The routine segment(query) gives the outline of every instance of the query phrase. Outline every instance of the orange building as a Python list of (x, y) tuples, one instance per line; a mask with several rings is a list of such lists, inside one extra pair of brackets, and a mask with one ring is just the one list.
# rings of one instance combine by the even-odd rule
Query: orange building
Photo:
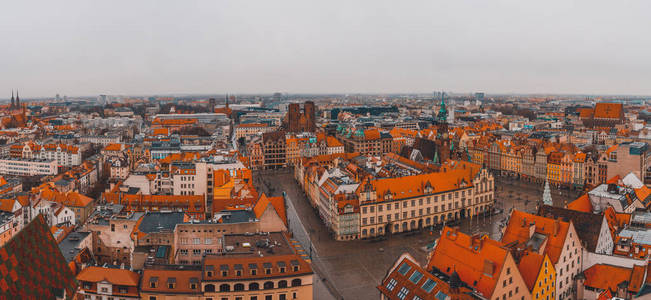
[(474, 235), (470, 236), (460, 232), (456, 229), (445, 227), (442, 231), (435, 248), (431, 251), (427, 269), (436, 273), (440, 273), (446, 276), (456, 276), (468, 286), (474, 288), (485, 298), (494, 300), (507, 299), (531, 299), (531, 295), (514, 259), (509, 250), (500, 243), (485, 236)]

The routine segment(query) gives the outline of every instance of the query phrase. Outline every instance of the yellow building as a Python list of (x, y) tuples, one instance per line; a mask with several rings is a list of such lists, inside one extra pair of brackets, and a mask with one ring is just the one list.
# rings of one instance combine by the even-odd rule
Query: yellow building
[(520, 260), (518, 264), (518, 268), (523, 277), (528, 289), (531, 293), (531, 298), (534, 300), (546, 300), (555, 299), (555, 287), (556, 273), (552, 262), (546, 254), (542, 255), (534, 252), (531, 252), (524, 255)]

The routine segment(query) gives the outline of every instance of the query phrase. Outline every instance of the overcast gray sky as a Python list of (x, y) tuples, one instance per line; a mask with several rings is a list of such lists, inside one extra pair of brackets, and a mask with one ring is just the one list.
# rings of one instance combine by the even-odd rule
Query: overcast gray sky
[(311, 1), (307, 0), (169, 1), (1, 1), (0, 11), (0, 99), (18, 87), (24, 97), (71, 95), (175, 93), (336, 92), (430, 92), (436, 90), (463, 92), (481, 91), (490, 92), (651, 94), (651, 1), (601, 0), (572, 1), (416, 0)]

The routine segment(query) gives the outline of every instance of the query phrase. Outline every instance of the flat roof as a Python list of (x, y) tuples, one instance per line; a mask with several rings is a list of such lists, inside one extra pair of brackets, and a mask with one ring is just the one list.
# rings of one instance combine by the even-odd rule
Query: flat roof
[(246, 256), (259, 257), (259, 250), (267, 255), (273, 253), (273, 255), (285, 255), (294, 254), (294, 248), (289, 243), (286, 237), (281, 232), (273, 232), (269, 233), (232, 234), (224, 235), (224, 249), (227, 250), (221, 254), (228, 255)]

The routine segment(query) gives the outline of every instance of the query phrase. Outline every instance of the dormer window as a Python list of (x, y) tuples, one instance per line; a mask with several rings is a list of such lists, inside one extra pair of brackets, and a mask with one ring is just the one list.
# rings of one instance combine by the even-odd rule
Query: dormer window
[(250, 269), (250, 273), (252, 276), (256, 276), (257, 274), (257, 264), (253, 263), (252, 263), (248, 265), (249, 271)]
[(239, 277), (242, 276), (242, 272), (243, 268), (242, 264), (236, 264), (234, 265), (235, 275)]
[(168, 289), (174, 289), (176, 285), (176, 278), (174, 277), (170, 277), (169, 279), (168, 277), (167, 283)]
[(294, 272), (298, 272), (299, 270), (300, 265), (298, 261), (299, 260), (292, 260), (291, 262), (290, 260), (291, 267), (292, 265), (292, 269)]
[(265, 274), (267, 275), (271, 274), (272, 268), (273, 267), (271, 263), (263, 263), (263, 267), (265, 270)]
[(157, 288), (158, 286), (158, 277), (151, 277), (149, 281), (149, 284), (150, 288)]

